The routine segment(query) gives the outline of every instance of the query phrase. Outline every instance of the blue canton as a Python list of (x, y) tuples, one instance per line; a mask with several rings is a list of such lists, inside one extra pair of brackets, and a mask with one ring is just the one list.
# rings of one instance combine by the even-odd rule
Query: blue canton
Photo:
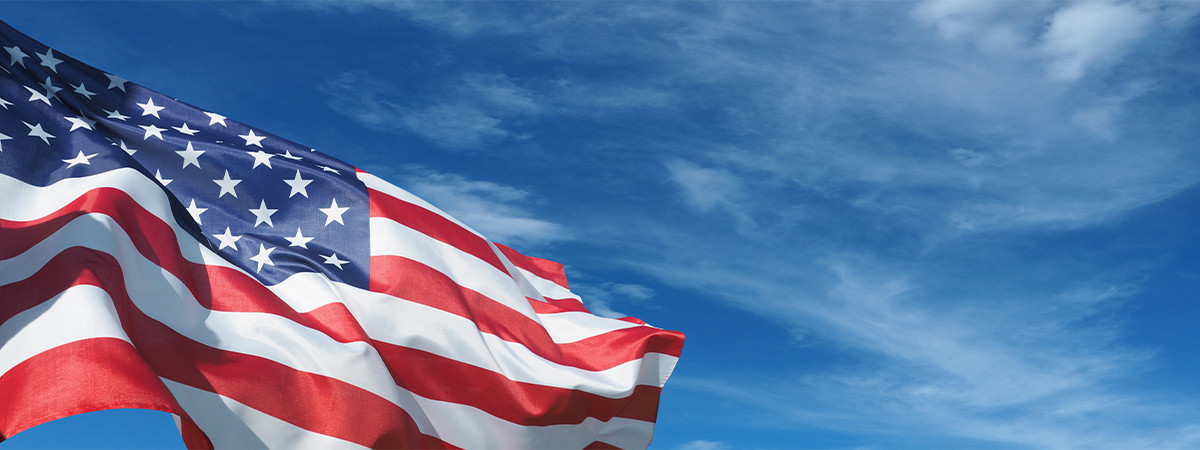
[(41, 187), (65, 178), (91, 175), (123, 167), (135, 168), (156, 181), (170, 196), (176, 221), (194, 237), (265, 284), (276, 284), (297, 272), (319, 272), (336, 281), (367, 288), (369, 260), (369, 205), (365, 186), (357, 179), (354, 167), (309, 148), (168, 97), (76, 61), (22, 35), (0, 21), (0, 135), (0, 173)]

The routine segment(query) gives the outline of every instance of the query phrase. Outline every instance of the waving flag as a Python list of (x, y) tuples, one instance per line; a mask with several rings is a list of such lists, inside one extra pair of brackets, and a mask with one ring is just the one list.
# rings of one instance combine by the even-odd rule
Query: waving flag
[(561, 266), (496, 244), (408, 192), (324, 154), (204, 109), (196, 108), (74, 60), (0, 24), (0, 224), (0, 438), (67, 415), (112, 408), (147, 408), (175, 413), (188, 447), (412, 447), (521, 448), (646, 447), (651, 440), (660, 391), (681, 352), (683, 336), (632, 320), (592, 316), (568, 287)]

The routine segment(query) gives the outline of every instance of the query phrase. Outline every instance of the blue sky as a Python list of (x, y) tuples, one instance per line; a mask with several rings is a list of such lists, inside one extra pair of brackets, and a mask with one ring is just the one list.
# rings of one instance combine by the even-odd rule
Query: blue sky
[[(1063, 447), (1167, 448), (1200, 446), (1200, 332), (1200, 212), (1200, 4), (1185, 2), (1003, 2), (934, 0), (907, 2), (513, 2), (509, 3), (379, 2), (4, 2), (0, 19), (65, 54), (187, 102), (327, 152), (416, 193), (497, 241), (565, 264), (574, 289), (598, 314), (629, 315), (688, 334), (684, 354), (663, 394), (654, 448), (964, 448)], [(117, 412), (85, 415), (22, 433), (0, 447), (180, 446), (167, 414)]]

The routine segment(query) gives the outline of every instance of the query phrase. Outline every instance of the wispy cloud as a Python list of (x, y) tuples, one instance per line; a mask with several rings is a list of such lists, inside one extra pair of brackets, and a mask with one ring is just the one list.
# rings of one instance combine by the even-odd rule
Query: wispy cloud
[(845, 368), (741, 374), (737, 376), (679, 380), (683, 388), (744, 403), (777, 420), (847, 431), (876, 429), (876, 441), (886, 446), (925, 423), (937, 423), (937, 432), (969, 439), (986, 442), (1043, 447), (1118, 447), (1156, 445), (1158, 441), (1135, 431), (1143, 420), (1171, 424), (1179, 433), (1164, 433), (1164, 439), (1182, 438), (1191, 424), (1184, 405), (1163, 404), (1115, 387), (1141, 372), (1153, 354), (1118, 344), (1121, 324), (1094, 320), (1105, 316), (1104, 311), (1135, 293), (1126, 286), (1086, 285), (1047, 298), (1027, 299), (1021, 297), (932, 299), (924, 279), (858, 258), (825, 261), (824, 268), (836, 274), (838, 282), (802, 301), (792, 292), (766, 286), (768, 290), (738, 289), (741, 295), (756, 298), (791, 298), (764, 304), (781, 322), (804, 326), (817, 334), (850, 346), (839, 351), (846, 357), (864, 352), (873, 356), (853, 358), (860, 363)]
[(730, 448), (725, 442), (705, 440), (695, 440), (686, 443), (678, 448), (681, 450), (718, 450)]
[(598, 116), (627, 113), (631, 111), (669, 109), (679, 102), (674, 93), (662, 86), (656, 87), (625, 83), (603, 83), (577, 77), (562, 77), (545, 86), (547, 100), (551, 102), (555, 112), (573, 115)]
[(1050, 74), (1058, 79), (1075, 80), (1082, 77), (1091, 66), (1111, 63), (1118, 60), (1131, 48), (1132, 44), (1144, 36), (1153, 20), (1149, 14), (1130, 4), (1111, 2), (1082, 2), (1060, 9), (1050, 17), (1046, 32), (1043, 37), (1043, 50), (1051, 59)]
[(957, 39), (968, 33), (973, 33), (978, 29), (977, 25), (988, 15), (1004, 5), (1002, 3), (969, 1), (965, 0), (929, 0), (918, 4), (910, 11), (913, 18), (925, 25), (934, 26), (942, 37), (948, 39)]
[(468, 104), (437, 104), (423, 109), (401, 113), (401, 122), (407, 130), (427, 139), (432, 142), (448, 148), (460, 150), (482, 150), (486, 141), (506, 137), (510, 133), (500, 127), (501, 121)]
[(406, 99), (397, 97), (394, 88), (387, 83), (363, 74), (344, 72), (333, 76), (325, 86), (331, 107), (366, 126), (380, 131), (402, 131), (414, 134), (443, 147), (454, 150), (486, 150), (488, 144), (512, 135), (505, 123), (507, 119), (524, 114), (536, 114), (540, 107), (529, 94), (503, 76), (469, 73), (438, 96), (421, 95)]
[(739, 205), (745, 194), (745, 188), (741, 178), (722, 168), (710, 168), (678, 159), (672, 159), (665, 163), (671, 180), (678, 185), (687, 204), (703, 213), (716, 209), (721, 209), (736, 216), (746, 219), (746, 215)]
[(456, 79), (442, 82), (442, 90), (431, 92), (412, 92), (363, 73), (342, 72), (331, 77), (324, 87), (331, 108), (369, 128), (381, 131), (409, 133), (445, 149), (457, 151), (490, 151), (503, 141), (527, 140), (533, 137), (529, 132), (538, 121), (557, 120), (567, 117), (603, 118), (626, 114), (631, 111), (659, 110), (673, 107), (673, 96), (653, 87), (581, 80), (570, 77), (537, 78), (527, 88), (505, 74), (468, 72)]

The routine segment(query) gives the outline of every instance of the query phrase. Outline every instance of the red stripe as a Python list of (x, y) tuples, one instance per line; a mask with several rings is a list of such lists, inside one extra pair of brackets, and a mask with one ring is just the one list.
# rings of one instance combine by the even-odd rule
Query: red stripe
[(524, 255), (504, 245), (496, 243), (496, 246), (513, 264), (540, 277), (551, 281), (564, 288), (568, 288), (568, 284), (563, 265), (553, 261)]
[(635, 348), (642, 353), (657, 353), (677, 357), (681, 355), (685, 335), (678, 331), (664, 330), (646, 326), (637, 326), (609, 332), (601, 334), (570, 343), (558, 344), (564, 354), (580, 354), (606, 350)]
[(424, 234), (432, 238), (455, 247), (495, 267), (503, 273), (508, 274), (507, 269), (485, 239), (471, 232), (443, 216), (420, 206), (396, 198), (376, 190), (368, 189), (370, 202), (370, 217), (387, 218)]
[(189, 449), (200, 449), (213, 450), (214, 446), (206, 435), (191, 421), (181, 421), (179, 425), (182, 439), (185, 445)]
[(530, 303), (537, 314), (549, 314), (567, 312), (580, 312), (591, 313), (580, 300), (572, 298), (562, 299), (554, 299), (546, 298), (545, 301), (530, 300)]
[(540, 323), (479, 293), (456, 284), (452, 279), (438, 271), (414, 260), (396, 256), (373, 256), (371, 260), (371, 290), (434, 308), (472, 320), (480, 331), (494, 335), (507, 341), (523, 345), (538, 355), (557, 364), (593, 371), (605, 370), (627, 362), (640, 359), (647, 351), (678, 356), (682, 347), (682, 334), (650, 327), (632, 327), (608, 332), (575, 343), (555, 344)]
[[(615, 399), (577, 390), (513, 381), (498, 373), (423, 351), (376, 341), (374, 345), (387, 362), (398, 385), (418, 395), (428, 398), (473, 406), (499, 418), (522, 425), (537, 426), (580, 423), (589, 416), (604, 421), (618, 417), (655, 422), (661, 387), (637, 384), (629, 395)], [(413, 363), (419, 365), (420, 370), (412, 370)]]
[(176, 414), (189, 419), (160, 380), (128, 342), (115, 338), (94, 338), (69, 343), (44, 351), (21, 362), (0, 376), (0, 399), (4, 399), (0, 412), (0, 435), (12, 436), (22, 431), (47, 422), (72, 415), (107, 409), (130, 408), (157, 410)]
[(35, 274), (27, 279), (0, 287), (0, 296), (7, 303), (36, 304), (49, 299), (48, 292), (60, 292), (74, 285), (95, 285), (108, 292), (119, 314), (126, 333), (147, 363), (159, 376), (200, 389), (221, 394), (299, 427), (372, 447), (444, 447), (448, 445), (435, 438), (422, 435), (408, 413), (389, 401), (362, 389), (333, 378), (296, 370), (265, 358), (212, 348), (189, 339), (163, 324), (148, 317), (134, 305), (128, 297), (119, 263), (110, 255), (86, 248), (74, 247), (61, 252)]

